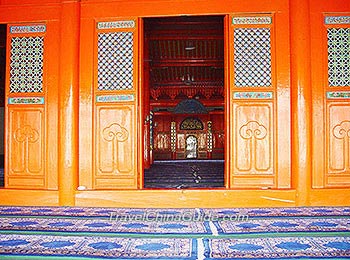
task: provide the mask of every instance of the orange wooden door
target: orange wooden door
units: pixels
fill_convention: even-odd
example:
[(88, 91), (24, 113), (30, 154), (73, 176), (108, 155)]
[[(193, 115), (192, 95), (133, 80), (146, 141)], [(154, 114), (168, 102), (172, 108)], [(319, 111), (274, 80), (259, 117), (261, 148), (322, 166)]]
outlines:
[[(84, 100), (84, 95), (93, 94), (88, 99), (92, 97), (91, 104), (92, 108), (87, 108), (87, 111), (82, 111), (84, 118), (91, 118), (91, 128), (82, 121), (80, 132), (80, 149), (87, 153), (80, 152), (81, 158), (80, 186), (84, 186), (90, 189), (128, 189), (137, 187), (137, 106), (138, 58), (137, 54), (138, 44), (137, 20), (133, 18), (96, 21), (89, 20), (82, 23), (82, 29), (89, 32), (85, 39), (93, 42), (93, 46), (82, 46), (82, 74), (91, 71), (93, 78), (92, 85), (84, 86), (84, 80), (81, 90)], [(93, 27), (85, 27), (85, 24), (95, 23)], [(94, 67), (92, 72), (88, 67), (89, 63)], [(89, 59), (85, 65), (83, 59)], [(80, 107), (84, 110), (84, 101)], [(89, 172), (89, 161), (92, 165)], [(93, 56), (87, 53), (93, 51)], [(92, 34), (90, 28), (94, 28)], [(91, 114), (86, 113), (88, 110)], [(83, 32), (83, 40), (85, 36)]]
[(58, 26), (56, 21), (52, 22), (31, 24), (8, 24), (6, 91), (6, 147), (5, 188), (52, 189), (57, 189), (57, 132), (48, 130), (48, 125), (53, 129), (57, 129), (57, 109), (53, 104), (57, 103), (57, 80), (58, 66), (52, 58), (57, 57), (57, 42), (55, 37), (58, 33)]
[(231, 134), (229, 159), (230, 163), (230, 187), (235, 188), (291, 188), (290, 173), (290, 91), (288, 78), (289, 72), (288, 49), (289, 45), (288, 30), (288, 15), (251, 15), (238, 14), (230, 16), (229, 51), (230, 81), (229, 95), (230, 111), (230, 130)]
[(329, 13), (325, 15), (318, 11), (312, 18), (313, 32), (312, 42), (313, 66), (313, 76), (312, 80), (313, 86), (312, 92), (313, 104), (313, 171), (312, 186), (316, 188), (339, 187), (350, 187), (350, 107), (349, 103), (350, 93), (350, 79), (349, 72), (350, 60), (349, 56), (350, 50), (350, 13)]

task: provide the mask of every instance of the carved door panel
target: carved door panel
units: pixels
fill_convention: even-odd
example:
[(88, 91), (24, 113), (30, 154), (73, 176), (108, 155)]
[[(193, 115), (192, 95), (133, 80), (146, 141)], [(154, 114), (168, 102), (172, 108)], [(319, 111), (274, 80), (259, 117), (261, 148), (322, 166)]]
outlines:
[(350, 187), (350, 125), (350, 80), (349, 71), (350, 61), (349, 57), (350, 47), (350, 14), (338, 13), (340, 14), (329, 14), (323, 17), (317, 16), (318, 19), (313, 19), (313, 28), (318, 28), (313, 33), (312, 42), (312, 46), (319, 46), (313, 49), (314, 72), (312, 97), (313, 99), (313, 134), (313, 173), (312, 184), (314, 188), (339, 187)]
[[(6, 98), (6, 154), (7, 158), (5, 168), (5, 188), (52, 189), (57, 189), (57, 148), (56, 144), (57, 136), (56, 132), (47, 132), (47, 124), (57, 129), (57, 109), (48, 100), (55, 102), (57, 87), (57, 82), (53, 75), (57, 75), (57, 67), (51, 63), (53, 57), (57, 57), (57, 50), (54, 37), (59, 34), (56, 22), (33, 24), (17, 24), (8, 26), (7, 55)], [(50, 109), (51, 116), (47, 119), (47, 113)], [(54, 87), (49, 90), (48, 85)], [(46, 77), (51, 74), (51, 78)], [(51, 159), (47, 160), (48, 155)]]
[[(279, 78), (275, 75), (282, 75), (288, 72), (288, 61), (283, 60), (288, 54), (288, 37), (282, 31), (282, 24), (276, 24), (274, 15), (240, 15), (231, 15), (230, 24), (229, 44), (230, 54), (230, 120), (231, 133), (230, 148), (230, 167), (231, 171), (230, 186), (244, 188), (254, 187), (267, 188), (290, 188), (291, 183), (290, 168), (290, 110), (289, 87), (284, 78)], [(285, 46), (278, 45), (277, 42), (284, 42)]]
[(93, 96), (94, 94), (92, 127), (93, 139), (92, 145), (93, 167), (92, 181), (90, 188), (95, 189), (124, 189), (137, 188), (137, 147), (138, 142), (137, 127), (137, 78), (137, 44), (138, 40), (137, 25), (136, 19), (116, 19), (112, 21), (98, 21), (95, 26), (94, 57), (94, 73)]

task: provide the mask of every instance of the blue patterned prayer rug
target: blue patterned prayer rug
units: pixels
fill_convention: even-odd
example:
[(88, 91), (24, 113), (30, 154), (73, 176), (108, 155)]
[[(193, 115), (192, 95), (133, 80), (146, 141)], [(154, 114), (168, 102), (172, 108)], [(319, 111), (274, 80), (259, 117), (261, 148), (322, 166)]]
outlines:
[(49, 218), (37, 217), (0, 217), (0, 230), (13, 231), (30, 231), (34, 232), (38, 231), (63, 232), (106, 233), (113, 234), (150, 234), (154, 235), (167, 234), (172, 234), (187, 235), (194, 234), (198, 235), (211, 234), (244, 234), (294, 232), (350, 232), (350, 218), (342, 218), (326, 217), (290, 219), (289, 218), (247, 219), (244, 221), (180, 221), (175, 221), (172, 219), (168, 221), (157, 221), (154, 219), (147, 221), (139, 221), (133, 220), (127, 221), (92, 218), (85, 219), (83, 218), (63, 218), (53, 217)]
[(285, 217), (286, 218), (273, 218), (275, 217), (264, 219), (247, 219), (244, 221), (221, 221), (213, 222), (219, 234), (243, 234), (264, 233), (297, 232), (350, 232), (350, 217), (343, 218), (325, 217), (318, 217), (312, 218), (299, 217), (298, 219)]
[(0, 259), (40, 259), (50, 257), (57, 259), (134, 259), (262, 259), (337, 258), (350, 258), (350, 209), (346, 207), (275, 208), (211, 209), (151, 209), (56, 207), (18, 207), (0, 206)]
[(195, 235), (211, 234), (211, 230), (208, 222), (190, 221), (175, 221), (172, 219), (168, 221), (162, 220), (163, 221), (153, 219), (140, 221), (131, 219), (130, 221), (122, 220), (97, 219), (90, 218), (86, 219), (82, 218), (61, 218), (19, 217), (0, 217), (0, 230), (13, 231), (38, 231), (43, 232), (47, 231), (54, 232), (73, 232), (96, 233), (121, 234), (150, 234), (154, 235), (163, 234), (178, 234), (182, 235), (197, 234)]
[(222, 209), (201, 209), (201, 214), (208, 216), (214, 216), (220, 219), (225, 218), (231, 217), (231, 220), (239, 220), (248, 216), (251, 218), (277, 217), (303, 217), (330, 216), (334, 216), (338, 217), (343, 216), (350, 216), (350, 207), (292, 207), (288, 208), (246, 208)]
[(111, 237), (79, 236), (28, 235), (10, 234), (0, 234), (0, 259), (4, 259), (6, 255), (11, 259), (21, 256), (52, 256), (60, 257), (64, 259), (71, 257), (83, 257), (109, 259), (167, 259), (198, 259), (197, 251), (197, 240), (189, 238), (151, 238)]
[(310, 259), (314, 258), (318, 259), (327, 258), (350, 258), (350, 237), (320, 237), (294, 236), (292, 237), (267, 237), (234, 239), (230, 238), (204, 239), (205, 248), (204, 253), (207, 259), (296, 259), (305, 258)]
[(197, 209), (177, 209), (141, 208), (134, 209), (126, 208), (117, 208), (81, 207), (29, 207), (7, 206), (0, 206), (0, 216), (59, 216), (93, 218), (97, 217), (102, 218), (125, 218), (130, 217), (148, 219), (172, 217), (202, 217), (232, 218), (238, 220), (249, 216), (249, 218), (273, 217), (299, 217), (303, 216), (307, 217), (324, 216), (350, 216), (350, 207), (298, 207), (276, 208), (241, 208)]
[(80, 207), (29, 207), (7, 206), (0, 206), (0, 216), (60, 216), (73, 217), (94, 218), (98, 217), (101, 218), (106, 218), (116, 220), (123, 220), (127, 221), (131, 219), (146, 220), (156, 219), (161, 221), (173, 218), (193, 218), (201, 214), (200, 209), (174, 209), (140, 208), (135, 209), (127, 208), (116, 208)]

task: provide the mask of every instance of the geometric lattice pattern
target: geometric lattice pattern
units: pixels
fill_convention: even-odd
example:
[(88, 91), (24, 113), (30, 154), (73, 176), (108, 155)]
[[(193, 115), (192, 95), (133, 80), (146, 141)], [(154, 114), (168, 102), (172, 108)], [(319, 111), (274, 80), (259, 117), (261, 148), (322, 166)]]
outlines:
[(350, 28), (327, 28), (328, 48), (328, 82), (329, 86), (350, 86)]
[(98, 90), (116, 90), (133, 89), (133, 32), (117, 32), (115, 33), (98, 33)]
[(43, 57), (44, 41), (44, 37), (11, 37), (10, 64), (10, 92), (15, 93), (34, 93), (43, 91)]
[(236, 87), (268, 87), (272, 85), (271, 74), (271, 45), (270, 28), (234, 28), (234, 72), (235, 70), (234, 83)]
[(171, 122), (171, 151), (174, 152), (176, 151), (176, 122)]

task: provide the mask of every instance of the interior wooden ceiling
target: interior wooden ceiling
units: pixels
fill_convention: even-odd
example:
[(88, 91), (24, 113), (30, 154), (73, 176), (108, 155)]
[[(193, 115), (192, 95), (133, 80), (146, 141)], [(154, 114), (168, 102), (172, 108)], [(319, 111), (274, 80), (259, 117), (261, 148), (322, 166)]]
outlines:
[(223, 86), (224, 70), (223, 72), (224, 56), (223, 16), (181, 16), (183, 17), (159, 18), (145, 19), (145, 26), (146, 62), (149, 62), (151, 88), (166, 86)]

